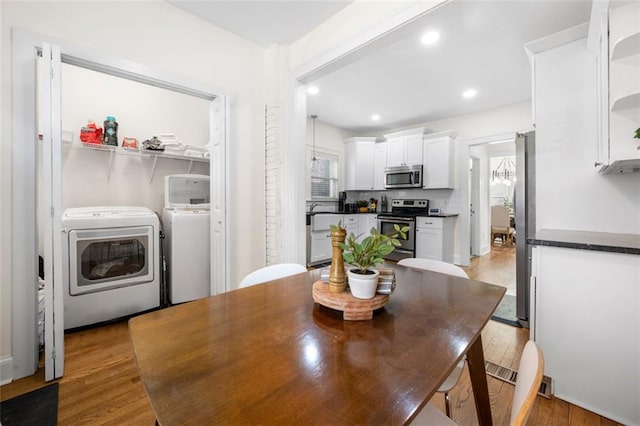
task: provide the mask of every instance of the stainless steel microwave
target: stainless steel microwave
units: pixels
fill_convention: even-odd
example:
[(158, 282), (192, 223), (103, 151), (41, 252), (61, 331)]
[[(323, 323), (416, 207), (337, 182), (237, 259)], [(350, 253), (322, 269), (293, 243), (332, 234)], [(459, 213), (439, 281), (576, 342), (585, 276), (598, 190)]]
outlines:
[(407, 166), (389, 167), (385, 168), (384, 179), (384, 183), (385, 189), (410, 188), (421, 188), (423, 183), (422, 178), (423, 165), (413, 165), (411, 166)]

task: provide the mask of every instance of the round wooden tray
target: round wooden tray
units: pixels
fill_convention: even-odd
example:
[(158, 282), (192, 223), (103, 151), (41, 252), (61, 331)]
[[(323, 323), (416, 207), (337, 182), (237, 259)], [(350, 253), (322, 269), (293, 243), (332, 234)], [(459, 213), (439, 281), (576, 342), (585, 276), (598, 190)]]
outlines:
[(373, 318), (373, 311), (384, 307), (388, 301), (389, 295), (376, 294), (372, 299), (359, 299), (351, 295), (350, 291), (346, 291), (341, 293), (333, 293), (329, 291), (329, 285), (317, 280), (313, 285), (313, 298), (316, 303), (343, 312), (343, 320), (367, 320)]

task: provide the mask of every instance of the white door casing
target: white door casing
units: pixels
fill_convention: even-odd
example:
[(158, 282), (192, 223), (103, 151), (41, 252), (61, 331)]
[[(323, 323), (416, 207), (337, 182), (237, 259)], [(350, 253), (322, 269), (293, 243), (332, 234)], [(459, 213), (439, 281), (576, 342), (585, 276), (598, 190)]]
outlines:
[(476, 157), (471, 157), (470, 191), (470, 252), (472, 256), (476, 256), (481, 255), (481, 242), (480, 221), (479, 222), (480, 215), (478, 210), (480, 207), (480, 160)]

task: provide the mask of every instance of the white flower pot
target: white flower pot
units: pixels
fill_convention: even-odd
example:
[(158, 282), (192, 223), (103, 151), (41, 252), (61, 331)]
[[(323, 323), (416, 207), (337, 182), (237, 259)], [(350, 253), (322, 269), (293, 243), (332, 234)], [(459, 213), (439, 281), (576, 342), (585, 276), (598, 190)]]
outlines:
[(347, 271), (349, 287), (353, 296), (360, 299), (370, 299), (375, 296), (378, 284), (379, 272), (378, 270), (373, 269), (374, 274), (361, 274), (355, 273), (353, 268)]

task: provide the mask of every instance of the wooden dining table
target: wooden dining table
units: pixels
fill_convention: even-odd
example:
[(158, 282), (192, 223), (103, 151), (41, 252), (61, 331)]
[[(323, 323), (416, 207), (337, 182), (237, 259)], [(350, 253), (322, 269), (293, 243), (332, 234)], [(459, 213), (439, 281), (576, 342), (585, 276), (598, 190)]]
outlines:
[(189, 424), (253, 425), (258, 424), (348, 425), (361, 424), (407, 424), (413, 419), (466, 354), (479, 424), (489, 426), (492, 422), (481, 335), (482, 330), (505, 293), (504, 287), (447, 275), (395, 266), (396, 288), (385, 307), (376, 311), (371, 320), (344, 321), (341, 312), (315, 304), (312, 297), (312, 284), (320, 278), (318, 271), (300, 274), (198, 300), (138, 316), (129, 321), (130, 335), (138, 371), (159, 425)]

